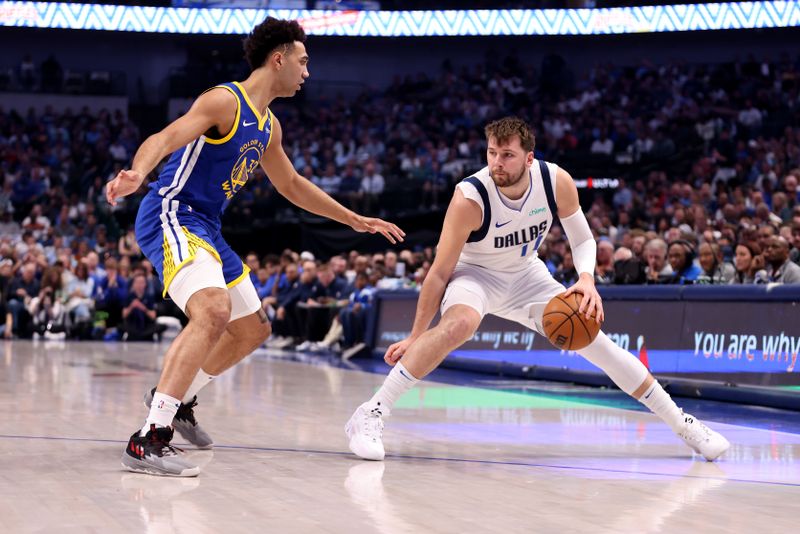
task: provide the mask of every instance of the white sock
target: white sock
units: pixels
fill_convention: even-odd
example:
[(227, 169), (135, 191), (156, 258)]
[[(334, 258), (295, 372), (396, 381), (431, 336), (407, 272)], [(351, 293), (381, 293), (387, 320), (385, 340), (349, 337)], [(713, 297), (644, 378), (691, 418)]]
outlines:
[(208, 374), (201, 368), (190, 385), (184, 397), (182, 402), (186, 403), (192, 400), (202, 388), (209, 384), (216, 376)]
[(394, 403), (406, 392), (412, 388), (419, 380), (412, 375), (403, 365), (400, 361), (392, 369), (381, 387), (368, 402), (370, 409), (378, 408), (383, 416), (389, 416)]
[(654, 380), (653, 384), (649, 388), (638, 400), (670, 426), (673, 431), (678, 433), (683, 429), (684, 423), (684, 415), (671, 398), (664, 390), (658, 382)]
[(150, 429), (150, 425), (154, 424), (158, 427), (165, 427), (170, 426), (181, 403), (179, 400), (164, 394), (156, 392), (153, 397), (150, 411), (145, 424), (140, 433), (143, 437)]

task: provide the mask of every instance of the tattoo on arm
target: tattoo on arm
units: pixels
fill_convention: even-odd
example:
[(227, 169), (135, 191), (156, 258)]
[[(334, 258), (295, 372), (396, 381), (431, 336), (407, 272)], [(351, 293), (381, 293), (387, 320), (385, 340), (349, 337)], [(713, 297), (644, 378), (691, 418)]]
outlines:
[(262, 323), (267, 323), (269, 320), (267, 315), (263, 308), (259, 308), (258, 313), (259, 317)]

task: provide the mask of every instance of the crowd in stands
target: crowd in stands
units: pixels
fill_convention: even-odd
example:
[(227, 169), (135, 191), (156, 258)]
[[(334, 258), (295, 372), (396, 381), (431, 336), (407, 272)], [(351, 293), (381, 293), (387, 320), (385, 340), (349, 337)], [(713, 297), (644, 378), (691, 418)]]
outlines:
[[(444, 64), (438, 76), (421, 75), (399, 78), (386, 89), (368, 91), (355, 100), (339, 98), (298, 106), (286, 103), (275, 107), (285, 132), (285, 149), (299, 172), (357, 211), (394, 217), (408, 210), (444, 209), (456, 182), (483, 166), (485, 147), (482, 129), (487, 121), (512, 113), (525, 118), (537, 131), (536, 157), (557, 162), (578, 179), (598, 172), (621, 177), (617, 190), (591, 197), (583, 206), (598, 241), (598, 284), (686, 283), (800, 283), (800, 60), (786, 57), (770, 62), (751, 59), (726, 65), (648, 64), (624, 67), (599, 64), (577, 80), (557, 56), (545, 59), (547, 78), (512, 56), (467, 68)], [(59, 110), (21, 113), (0, 109), (0, 278), (5, 336), (33, 334), (116, 339), (155, 339), (161, 332), (158, 315), (181, 315), (163, 296), (151, 265), (141, 257), (130, 225), (139, 199), (127, 199), (113, 210), (105, 203), (104, 184), (128, 164), (142, 137), (136, 125), (120, 113)], [(321, 262), (289, 252), (264, 258), (246, 256), (266, 308), (274, 312), (275, 343), (300, 343), (313, 348), (355, 345), (363, 334), (363, 311), (369, 306), (373, 287), (419, 286), (434, 253), (429, 249), (329, 258)], [(294, 215), (260, 174), (232, 201), (226, 221), (253, 223), (255, 214), (267, 213), (279, 220)], [(569, 286), (576, 278), (568, 244), (556, 227), (538, 252), (558, 280)]]

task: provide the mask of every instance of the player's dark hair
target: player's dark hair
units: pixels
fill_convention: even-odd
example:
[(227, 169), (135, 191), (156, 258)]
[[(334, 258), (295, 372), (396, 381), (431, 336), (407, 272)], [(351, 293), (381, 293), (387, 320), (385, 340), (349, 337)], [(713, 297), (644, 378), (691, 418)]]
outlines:
[(267, 17), (263, 22), (257, 25), (243, 41), (243, 45), (245, 57), (252, 71), (262, 66), (269, 55), (278, 48), (285, 46), (287, 52), (291, 51), (296, 41), (306, 43), (306, 35), (303, 29), (296, 20), (285, 20), (272, 17)]
[(516, 117), (506, 117), (489, 123), (485, 128), (485, 133), (487, 141), (493, 137), (499, 145), (504, 145), (511, 141), (513, 137), (517, 136), (520, 140), (520, 144), (526, 153), (534, 151), (535, 143), (535, 137), (526, 123), (522, 120)]

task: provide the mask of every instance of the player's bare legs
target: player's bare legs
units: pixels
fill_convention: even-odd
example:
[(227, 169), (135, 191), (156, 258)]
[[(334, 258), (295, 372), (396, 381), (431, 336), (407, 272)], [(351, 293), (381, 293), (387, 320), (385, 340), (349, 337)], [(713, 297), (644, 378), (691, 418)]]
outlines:
[[(447, 355), (471, 338), (481, 322), (481, 317), (472, 307), (458, 304), (449, 308), (437, 325), (424, 333), (409, 347), (405, 354), (400, 354), (405, 370), (418, 380), (423, 378), (439, 366)], [(396, 362), (387, 360), (391, 366)]]
[(196, 291), (188, 300), (185, 309), (190, 322), (170, 346), (165, 356), (164, 368), (156, 391), (151, 400), (150, 411), (143, 429), (132, 435), (122, 459), (123, 465), (131, 471), (170, 476), (197, 476), (200, 468), (186, 460), (170, 444), (173, 433), (171, 425), (181, 404), (181, 400), (195, 379), (207, 355), (207, 347), (215, 345), (223, 334), (230, 318), (231, 304), (227, 289), (209, 287)]
[(226, 370), (232, 367), (251, 353), (267, 339), (271, 333), (271, 325), (266, 319), (265, 312), (261, 311), (228, 323), (220, 338), (206, 357), (201, 368), (210, 375), (217, 376)]
[(217, 345), (228, 324), (231, 308), (230, 299), (226, 290), (212, 287), (203, 289), (195, 293), (188, 301), (186, 312), (190, 322), (170, 346), (165, 356), (165, 363), (156, 392), (178, 399), (182, 399), (200, 368), (208, 357), (208, 347)]
[(409, 346), (404, 354), (399, 350), (387, 354), (386, 362), (394, 366), (382, 386), (371, 399), (357, 409), (346, 425), (345, 430), (350, 440), (350, 449), (357, 455), (365, 459), (382, 460), (385, 455), (382, 439), (383, 417), (389, 416), (394, 403), (407, 391), (439, 365), (449, 353), (471, 338), (481, 322), (481, 315), (469, 305), (457, 304), (447, 309), (439, 323), (434, 327), (426, 331)]
[[(271, 332), (271, 327), (263, 310), (259, 311), (229, 322), (219, 339), (210, 352), (203, 350), (207, 355), (190, 386), (182, 398), (182, 402), (171, 425), (188, 442), (200, 449), (206, 449), (213, 447), (213, 439), (198, 423), (194, 414), (194, 408), (197, 404), (197, 395), (201, 389), (210, 384), (214, 378), (240, 361), (267, 339)], [(145, 405), (150, 409), (155, 392), (155, 388), (145, 394)]]

